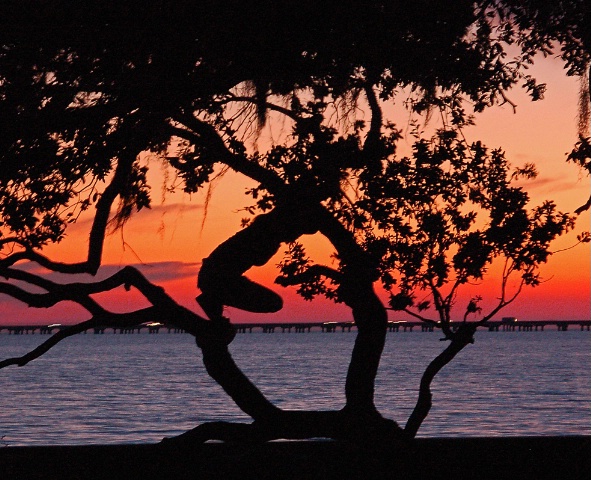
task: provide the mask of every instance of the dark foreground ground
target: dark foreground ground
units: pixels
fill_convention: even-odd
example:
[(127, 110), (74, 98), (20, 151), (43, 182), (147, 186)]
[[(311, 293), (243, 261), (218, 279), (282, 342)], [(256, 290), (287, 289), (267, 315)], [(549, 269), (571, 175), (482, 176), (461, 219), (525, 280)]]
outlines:
[(419, 439), (413, 451), (403, 451), (377, 447), (369, 448), (339, 442), (319, 441), (275, 442), (257, 445), (207, 444), (195, 447), (185, 447), (157, 445), (118, 445), (57, 447), (0, 447), (0, 480), (65, 479), (218, 479), (369, 479), (373, 478), (454, 479), (591, 479), (591, 436), (568, 436), (564, 437), (517, 437), (462, 439)]

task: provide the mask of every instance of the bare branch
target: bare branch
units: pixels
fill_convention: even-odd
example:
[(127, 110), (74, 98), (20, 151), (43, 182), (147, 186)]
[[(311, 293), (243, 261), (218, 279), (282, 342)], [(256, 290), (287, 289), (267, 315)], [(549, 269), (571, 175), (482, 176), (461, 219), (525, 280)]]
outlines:
[(460, 279), (456, 279), (451, 289), (449, 294), (447, 296), (445, 301), (449, 304), (454, 300), (457, 294), (457, 292), (459, 288), (462, 283)]
[(575, 214), (579, 215), (585, 211), (589, 210), (591, 207), (591, 196), (586, 203), (575, 210)]
[(500, 106), (504, 105), (505, 103), (509, 104), (512, 108), (514, 114), (517, 113), (517, 104), (516, 104), (507, 97), (506, 93), (502, 90), (499, 91), (499, 92), (503, 100), (504, 101), (500, 103)]
[[(401, 310), (408, 314), (417, 319), (426, 323), (434, 325), (438, 325), (439, 323), (438, 321), (425, 317), (407, 308)], [(385, 309), (390, 310), (394, 311), (395, 310), (391, 308), (387, 308)]]
[(126, 267), (107, 279), (92, 283), (75, 283), (60, 285), (42, 279), (30, 278), (35, 276), (22, 272), (11, 271), (13, 279), (30, 280), (36, 284), (53, 291), (47, 294), (32, 294), (12, 285), (4, 283), (0, 284), (0, 290), (35, 306), (42, 306), (38, 299), (47, 302), (50, 297), (53, 303), (59, 298), (73, 300), (83, 304), (90, 294), (106, 291), (122, 285), (126, 288), (136, 287), (154, 306), (122, 314), (111, 313), (103, 310), (91, 319), (60, 331), (35, 349), (21, 357), (11, 358), (0, 362), (0, 369), (13, 364), (21, 366), (42, 355), (62, 340), (70, 336), (98, 326), (117, 327), (131, 327), (151, 320), (180, 328), (196, 337), (197, 343), (202, 350), (204, 363), (208, 371), (241, 408), (256, 419), (268, 420), (269, 416), (279, 412), (248, 379), (235, 364), (227, 348), (227, 342), (233, 338), (234, 327), (227, 323), (206, 320), (182, 306), (178, 305), (162, 288), (152, 284), (137, 270), (132, 267)]
[(435, 307), (440, 316), (440, 318), (442, 325), (449, 321), (448, 315), (449, 313), (449, 308), (446, 304), (446, 301), (439, 290), (434, 283), (432, 278), (429, 278), (427, 283), (433, 297), (435, 303)]
[[(584, 233), (580, 235), (577, 242), (567, 247), (553, 251), (551, 254), (561, 253), (562, 252), (570, 250), (574, 248), (583, 243), (589, 243), (591, 240), (591, 236), (590, 232), (584, 232)], [(589, 203), (591, 207), (591, 198), (589, 202)]]
[(0, 247), (3, 247), (4, 245), (13, 244), (19, 245), (24, 248), (28, 247), (27, 246), (25, 242), (21, 239), (17, 237), (6, 237), (1, 239), (0, 240)]
[[(265, 102), (264, 106), (266, 109), (275, 111), (284, 115), (290, 118), (296, 122), (303, 120), (295, 112), (285, 107), (269, 102)], [(256, 97), (231, 95), (227, 100), (220, 102), (222, 104), (234, 102), (246, 102), (254, 104), (258, 104), (258, 100)]]
[(163, 289), (152, 284), (136, 269), (132, 267), (126, 267), (113, 275), (101, 281), (85, 283), (78, 282), (63, 284), (59, 284), (31, 273), (16, 269), (4, 269), (2, 273), (6, 278), (23, 281), (41, 288), (45, 289), (48, 293), (36, 294), (31, 293), (9, 284), (0, 283), (0, 290), (25, 302), (30, 306), (42, 308), (50, 307), (61, 301), (67, 300), (76, 302), (95, 315), (106, 312), (97, 302), (90, 298), (90, 295), (111, 290), (123, 285), (127, 289), (134, 285), (152, 304), (172, 307), (177, 304), (165, 293)]
[(184, 114), (174, 118), (174, 120), (178, 121), (187, 127), (186, 129), (170, 126), (169, 129), (173, 134), (194, 143), (202, 145), (209, 149), (219, 157), (219, 161), (227, 165), (234, 170), (247, 176), (264, 185), (266, 189), (274, 193), (282, 191), (285, 187), (284, 182), (273, 172), (256, 163), (250, 161), (245, 156), (236, 154), (229, 150), (229, 149), (214, 127), (200, 120), (189, 114)]
[(525, 284), (525, 280), (523, 278), (520, 282), (519, 286), (514, 294), (507, 300), (505, 300), (505, 289), (506, 279), (503, 280), (503, 296), (500, 300), (498, 304), (490, 313), (483, 317), (480, 321), (476, 322), (478, 324), (482, 324), (489, 320), (501, 310), (510, 304), (518, 297), (522, 290)]
[(107, 313), (64, 329), (59, 331), (33, 350), (23, 356), (10, 358), (0, 361), (0, 369), (4, 368), (11, 365), (23, 366), (31, 361), (40, 357), (61, 341), (69, 337), (95, 327), (101, 326), (110, 327), (126, 327), (138, 325), (152, 318), (156, 319), (160, 318), (158, 315), (159, 309), (155, 307), (148, 308), (129, 313), (121, 314)]
[[(9, 278), (27, 282), (45, 289), (47, 293), (35, 294), (5, 282), (0, 283), (0, 291), (26, 303), (30, 306), (40, 308), (47, 308), (61, 301), (68, 300), (76, 302), (93, 314), (93, 318), (60, 331), (30, 353), (22, 357), (10, 359), (0, 362), (0, 368), (15, 364), (21, 366), (42, 355), (63, 339), (97, 326), (106, 326), (121, 327), (138, 325), (151, 319), (180, 328), (193, 335), (200, 338), (203, 345), (207, 345), (218, 336), (218, 329), (210, 322), (185, 308), (180, 306), (159, 287), (152, 284), (134, 267), (126, 267), (105, 280), (89, 283), (80, 283), (58, 284), (29, 273), (14, 269), (5, 271)], [(132, 286), (138, 289), (154, 306), (122, 314), (110, 313), (89, 297), (92, 294), (107, 291), (123, 285), (127, 290)]]
[(44, 308), (52, 306), (61, 301), (73, 301), (85, 308), (96, 317), (113, 314), (107, 311), (91, 298), (90, 295), (108, 291), (123, 285), (128, 290), (134, 286), (154, 306), (169, 313), (164, 316), (172, 318), (168, 321), (196, 336), (208, 321), (185, 308), (178, 305), (162, 288), (151, 283), (136, 269), (128, 266), (107, 278), (98, 282), (58, 284), (30, 273), (12, 269), (5, 272), (10, 278), (27, 282), (45, 289), (47, 293), (32, 293), (16, 286), (5, 282), (0, 283), (0, 291), (24, 302), (33, 307)]
[[(56, 292), (40, 293), (32, 293), (9, 283), (0, 282), (0, 292), (8, 295), (27, 304), (29, 307), (42, 308), (49, 308), (62, 301), (70, 300), (69, 295), (61, 295)], [(104, 312), (104, 309), (89, 297), (84, 296), (73, 300), (88, 311), (95, 314)]]
[(365, 87), (366, 98), (371, 111), (371, 118), (370, 127), (365, 140), (363, 149), (364, 155), (368, 155), (370, 161), (379, 161), (380, 155), (375, 151), (378, 147), (381, 134), (381, 129), (383, 121), (382, 113), (376, 94), (371, 85)]

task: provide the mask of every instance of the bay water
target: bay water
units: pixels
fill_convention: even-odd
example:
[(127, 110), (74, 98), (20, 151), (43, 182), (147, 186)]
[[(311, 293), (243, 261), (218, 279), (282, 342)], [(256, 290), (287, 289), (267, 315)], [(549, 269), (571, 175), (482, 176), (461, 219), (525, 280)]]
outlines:
[[(42, 357), (23, 367), (10, 367), (0, 370), (0, 446), (105, 444), (114, 443), (152, 443), (181, 433), (203, 422), (218, 420), (249, 422), (249, 418), (239, 410), (204, 370), (199, 350), (189, 334), (167, 334), (165, 329), (158, 334), (80, 334), (63, 341)], [(423, 437), (531, 436), (536, 435), (591, 435), (591, 333), (586, 331), (546, 332), (476, 332), (476, 343), (465, 348), (436, 378), (433, 385), (433, 408), (418, 434)], [(236, 362), (273, 403), (285, 409), (340, 409), (344, 403), (344, 384), (355, 332), (254, 333), (238, 334), (230, 348)], [(389, 333), (376, 384), (376, 405), (382, 414), (404, 425), (416, 401), (420, 377), (426, 366), (445, 346), (438, 332)], [(49, 337), (42, 335), (4, 335), (0, 335), (0, 358), (23, 355)]]

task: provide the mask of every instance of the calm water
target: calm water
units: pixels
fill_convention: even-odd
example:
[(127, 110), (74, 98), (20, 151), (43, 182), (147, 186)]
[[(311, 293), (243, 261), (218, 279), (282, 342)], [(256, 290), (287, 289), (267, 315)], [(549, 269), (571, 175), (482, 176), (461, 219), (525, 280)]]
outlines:
[[(79, 335), (64, 341), (43, 357), (22, 368), (10, 367), (0, 371), (0, 445), (27, 445), (155, 442), (166, 436), (176, 435), (204, 421), (219, 420), (249, 420), (205, 373), (200, 356), (191, 336), (182, 334), (107, 334), (103, 335)], [(436, 379), (434, 385), (434, 407), (419, 433), (423, 436), (591, 435), (591, 332), (478, 332), (475, 344), (466, 348)], [(345, 374), (355, 333), (239, 334), (232, 345), (232, 352), (238, 363), (272, 401), (284, 408), (333, 409), (342, 407)], [(389, 333), (376, 388), (377, 405), (384, 415), (404, 424), (415, 402), (420, 374), (426, 365), (442, 348), (438, 333)], [(0, 338), (0, 358), (21, 355), (48, 337), (39, 335), (17, 336), (2, 334)]]

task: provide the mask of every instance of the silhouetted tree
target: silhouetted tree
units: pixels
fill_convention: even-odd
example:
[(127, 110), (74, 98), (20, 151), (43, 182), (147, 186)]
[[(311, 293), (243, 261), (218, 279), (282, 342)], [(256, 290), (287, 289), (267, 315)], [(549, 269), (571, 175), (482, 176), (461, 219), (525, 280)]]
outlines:
[[(149, 2), (55, 2), (7, 2), (3, 3), (0, 60), (0, 154), (1, 276), (0, 291), (35, 307), (44, 308), (65, 300), (77, 302), (91, 318), (60, 332), (25, 356), (0, 362), (0, 367), (26, 364), (68, 336), (99, 325), (128, 326), (154, 320), (176, 326), (194, 335), (208, 372), (254, 421), (251, 425), (212, 423), (199, 426), (182, 437), (194, 440), (225, 439), (414, 437), (431, 404), (429, 386), (434, 375), (472, 340), (477, 323), (464, 321), (480, 307), (475, 299), (467, 304), (461, 327), (453, 330), (451, 309), (458, 287), (482, 276), (493, 258), (506, 259), (503, 292), (510, 273), (521, 277), (521, 284), (536, 284), (538, 266), (549, 258), (549, 243), (573, 224), (549, 202), (528, 211), (526, 192), (510, 183), (516, 174), (533, 175), (531, 166), (512, 173), (502, 153), (462, 139), (461, 130), (472, 122), (467, 105), (477, 111), (510, 100), (510, 88), (522, 84), (536, 101), (545, 88), (525, 72), (534, 55), (560, 45), (571, 74), (583, 75), (588, 65), (588, 50), (580, 47), (588, 15), (584, 1), (573, 1), (565, 11), (532, 1), (526, 10), (517, 2), (398, 2)], [(243, 229), (217, 247), (204, 262), (198, 277), (199, 301), (208, 319), (183, 307), (131, 266), (100, 282), (59, 284), (17, 266), (22, 262), (35, 262), (52, 272), (97, 274), (109, 221), (120, 226), (136, 211), (151, 206), (145, 166), (139, 154), (150, 150), (175, 169), (188, 193), (207, 185), (220, 166), (239, 172), (258, 184), (251, 190), (253, 219), (245, 219)], [(223, 313), (225, 305), (256, 312), (279, 311), (282, 297), (243, 275), (253, 266), (265, 264), (285, 244), (290, 245), (277, 283), (296, 286), (306, 299), (321, 294), (350, 306), (358, 330), (345, 385), (346, 405), (336, 411), (283, 411), (268, 401), (235, 364), (227, 349), (236, 332)], [(387, 308), (408, 311), (422, 319), (428, 304), (415, 301), (415, 291), (428, 290), (439, 316), (433, 320), (451, 343), (425, 372), (417, 406), (403, 433), (396, 423), (381, 416), (374, 406), (374, 383), (387, 331)], [(431, 140), (417, 136), (411, 156), (398, 155), (396, 147), (400, 134), (384, 111), (404, 93), (410, 110), (418, 114), (442, 113), (443, 122)], [(69, 223), (87, 208), (95, 208), (86, 260), (78, 263), (55, 262), (43, 254), (43, 246), (61, 241)], [(110, 312), (91, 296), (121, 286), (138, 289), (152, 306), (124, 314)], [(334, 247), (337, 261), (333, 266), (311, 264), (297, 238), (314, 232), (325, 236)], [(281, 117), (291, 131), (282, 142), (260, 153), (248, 147), (248, 137)], [(373, 287), (378, 280), (392, 294), (386, 307)], [(504, 293), (497, 307), (483, 321), (513, 300), (515, 293)], [(587, 163), (583, 142), (572, 158)], [(517, 57), (508, 57), (506, 46), (515, 42)], [(31, 293), (22, 283), (41, 288), (44, 293)], [(484, 214), (484, 223), (477, 223), (476, 208)]]

